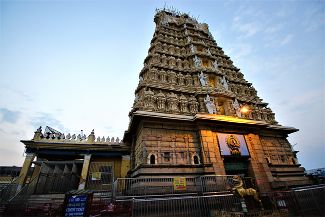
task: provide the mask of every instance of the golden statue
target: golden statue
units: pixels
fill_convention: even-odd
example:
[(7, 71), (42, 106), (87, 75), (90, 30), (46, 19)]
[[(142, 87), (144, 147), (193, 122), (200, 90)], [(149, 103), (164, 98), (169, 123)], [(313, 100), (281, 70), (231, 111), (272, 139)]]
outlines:
[(262, 209), (263, 211), (263, 208), (261, 200), (259, 198), (256, 190), (252, 188), (247, 188), (246, 190), (243, 186), (243, 182), (240, 176), (236, 175), (234, 176), (233, 177), (234, 188), (233, 186), (232, 190), (233, 194), (238, 197), (240, 198), (244, 198), (246, 196), (253, 196), (255, 200), (256, 201), (258, 202)]

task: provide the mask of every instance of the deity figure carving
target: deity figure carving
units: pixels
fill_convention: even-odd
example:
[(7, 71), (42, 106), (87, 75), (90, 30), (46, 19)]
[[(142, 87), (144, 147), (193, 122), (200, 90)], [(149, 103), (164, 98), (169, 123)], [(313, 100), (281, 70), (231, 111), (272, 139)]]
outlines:
[(224, 89), (228, 91), (229, 87), (228, 88), (228, 83), (225, 76), (224, 75), (221, 81), (222, 84)]
[(201, 72), (198, 76), (200, 81), (201, 86), (207, 86), (208, 84), (208, 79), (206, 75), (204, 75), (202, 71)]
[(177, 75), (178, 81), (178, 85), (184, 85), (184, 77), (182, 73), (180, 73)]
[(213, 68), (217, 70), (218, 70), (218, 63), (216, 59), (213, 63)]
[(149, 89), (146, 91), (145, 89), (144, 94), (144, 107), (149, 110), (153, 110), (154, 108), (154, 102), (155, 98), (154, 97), (154, 93)]
[(168, 27), (169, 23), (168, 25), (168, 16), (167, 15), (163, 15), (160, 21), (160, 24), (163, 26)]
[(162, 83), (165, 83), (167, 81), (166, 77), (167, 79), (167, 74), (165, 70), (161, 70), (160, 73), (160, 79)]
[(199, 86), (199, 80), (198, 76), (194, 74), (193, 76), (192, 74), (193, 80), (193, 85), (195, 86)]
[(209, 98), (211, 97), (207, 94), (206, 98), (204, 100), (205, 104), (209, 114), (216, 114), (217, 112), (216, 107), (214, 103), (214, 99), (213, 98)]
[(198, 111), (198, 103), (195, 97), (194, 96), (190, 96), (189, 101), (189, 110), (191, 114), (196, 114)]
[(175, 47), (172, 45), (170, 45), (169, 48), (169, 52), (172, 54), (176, 53), (175, 52)]
[(167, 65), (167, 58), (165, 54), (164, 53), (161, 57), (161, 63), (165, 65)]
[(155, 69), (153, 69), (147, 73), (150, 74), (148, 76), (149, 80), (153, 81), (156, 80), (157, 80), (157, 75), (156, 77), (157, 73), (157, 70)]
[(207, 52), (207, 54), (211, 55), (211, 52), (209, 48), (208, 48), (206, 52)]
[(160, 63), (160, 55), (158, 53), (154, 53), (156, 54), (153, 54), (153, 63)]
[(240, 105), (237, 100), (236, 98), (233, 103), (233, 108), (235, 109), (236, 115), (237, 117), (241, 117), (240, 106)]
[(165, 110), (165, 106), (166, 98), (164, 94), (160, 91), (157, 95), (157, 110), (159, 111), (163, 111)]
[(180, 102), (180, 111), (183, 113), (187, 113), (188, 111), (187, 107), (188, 103), (188, 101), (186, 97), (182, 94), (181, 94), (179, 102)]
[(177, 82), (176, 77), (176, 73), (173, 71), (168, 71), (168, 79), (170, 84), (176, 84)]
[(192, 53), (195, 53), (196, 51), (196, 49), (193, 45), (192, 43), (190, 46), (190, 48)]
[(187, 42), (190, 43), (191, 43), (191, 37), (188, 36), (187, 38)]
[(200, 68), (202, 63), (201, 59), (198, 57), (196, 55), (193, 59), (195, 67), (198, 68)]
[(185, 82), (186, 86), (191, 86), (192, 84), (192, 78), (190, 74), (188, 72), (185, 76)]
[(178, 99), (176, 94), (172, 92), (171, 93), (167, 95), (167, 101), (168, 107), (168, 111), (173, 112), (178, 112)]
[(183, 68), (182, 64), (182, 60), (178, 58), (177, 57), (176, 63), (178, 68), (181, 69)]
[(187, 60), (185, 60), (183, 61), (184, 65), (184, 69), (189, 69), (189, 61)]
[(169, 65), (174, 66), (176, 65), (176, 62), (175, 57), (171, 56), (167, 59), (169, 60)]

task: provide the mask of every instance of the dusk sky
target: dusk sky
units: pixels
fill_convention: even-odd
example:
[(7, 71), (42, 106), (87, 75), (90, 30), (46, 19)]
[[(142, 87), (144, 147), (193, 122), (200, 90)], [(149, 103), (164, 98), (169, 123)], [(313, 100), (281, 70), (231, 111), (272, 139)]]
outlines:
[(289, 140), (298, 152), (298, 161), (307, 169), (325, 167), (325, 38), (325, 1), (160, 1), (139, 1), (61, 0), (55, 1), (37, 0), (31, 1), (0, 0), (0, 165), (21, 166), (24, 158), (24, 146), (19, 140), (32, 139), (35, 130), (40, 126), (49, 126), (64, 133), (79, 133), (81, 129), (88, 135), (94, 128), (96, 136), (122, 137), (128, 126), (128, 114), (134, 101), (134, 92), (139, 80), (138, 76), (148, 51), (155, 27), (154, 20), (155, 8), (172, 7), (189, 14), (208, 24), (210, 31), (218, 44), (232, 60), (245, 76), (245, 80), (252, 83), (261, 97), (275, 113), (276, 120), (282, 125), (298, 128), (300, 131), (290, 135)]

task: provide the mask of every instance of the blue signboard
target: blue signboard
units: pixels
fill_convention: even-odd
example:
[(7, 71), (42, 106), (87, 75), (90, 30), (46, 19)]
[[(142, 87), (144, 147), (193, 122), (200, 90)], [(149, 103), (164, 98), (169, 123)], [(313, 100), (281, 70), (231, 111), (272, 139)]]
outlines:
[(87, 210), (90, 199), (91, 198), (89, 194), (83, 194), (81, 195), (66, 195), (66, 200), (65, 198), (66, 203), (64, 212), (64, 216), (69, 217), (69, 216), (74, 217), (82, 217), (86, 216), (88, 210)]

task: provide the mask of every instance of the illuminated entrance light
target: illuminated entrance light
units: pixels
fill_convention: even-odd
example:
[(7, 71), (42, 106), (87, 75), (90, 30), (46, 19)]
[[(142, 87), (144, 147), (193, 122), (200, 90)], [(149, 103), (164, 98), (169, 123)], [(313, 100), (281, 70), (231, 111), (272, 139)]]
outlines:
[(240, 111), (242, 114), (246, 114), (250, 112), (251, 112), (250, 107), (247, 105), (245, 105), (241, 107)]

